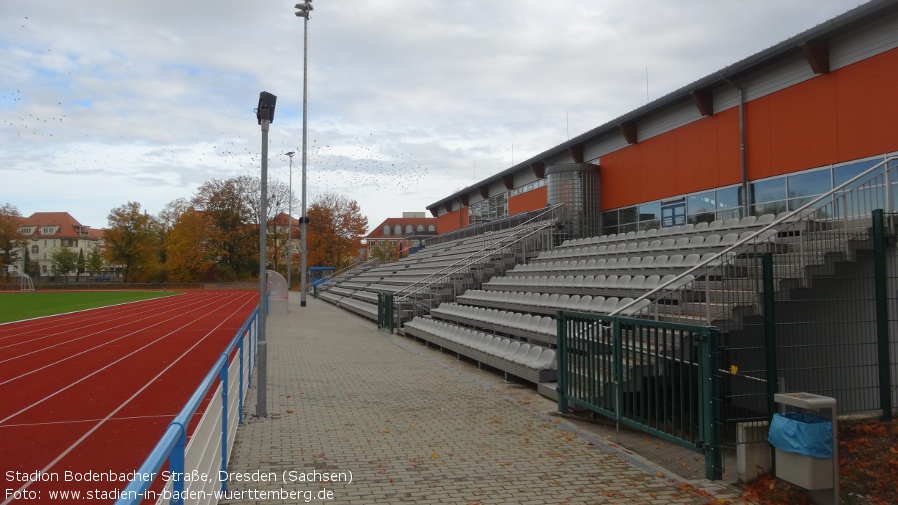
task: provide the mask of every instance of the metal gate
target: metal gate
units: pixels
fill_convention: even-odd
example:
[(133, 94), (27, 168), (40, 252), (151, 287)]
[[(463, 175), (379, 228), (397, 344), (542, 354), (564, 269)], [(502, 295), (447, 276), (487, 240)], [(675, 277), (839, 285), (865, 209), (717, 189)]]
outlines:
[(565, 414), (572, 403), (612, 418), (621, 423), (701, 453), (705, 454), (705, 477), (711, 480), (719, 480), (722, 475), (720, 439), (720, 382), (718, 344), (718, 334), (715, 328), (564, 311), (558, 311), (558, 409)]

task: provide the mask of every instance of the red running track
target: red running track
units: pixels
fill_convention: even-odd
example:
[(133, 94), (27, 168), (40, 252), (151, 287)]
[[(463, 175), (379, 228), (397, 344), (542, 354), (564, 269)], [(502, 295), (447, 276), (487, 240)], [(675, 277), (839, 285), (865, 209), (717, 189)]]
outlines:
[[(125, 482), (66, 481), (66, 476), (92, 478), (92, 474), (128, 473), (137, 469), (258, 303), (258, 293), (233, 291), (196, 292), (22, 322), (0, 325), (0, 476), (4, 483), (0, 505), (27, 503), (36, 499), (50, 503), (54, 491), (82, 491), (81, 499), (70, 503), (112, 503), (110, 492), (124, 487)], [(86, 500), (89, 491), (100, 499)], [(28, 495), (32, 500), (16, 499)]]

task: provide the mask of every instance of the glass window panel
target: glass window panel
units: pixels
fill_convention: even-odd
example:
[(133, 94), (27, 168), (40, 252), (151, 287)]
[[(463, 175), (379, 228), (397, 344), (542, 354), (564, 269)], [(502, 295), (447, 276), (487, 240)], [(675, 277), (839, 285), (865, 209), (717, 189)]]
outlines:
[(611, 211), (607, 211), (602, 213), (602, 218), (604, 226), (617, 226), (619, 221), (618, 216), (618, 210), (613, 210)]
[[(882, 162), (882, 159), (872, 159), (839, 166), (833, 168), (833, 187), (837, 187), (855, 177), (879, 163)], [(863, 181), (858, 181), (862, 183)]]
[(766, 214), (778, 214), (787, 210), (788, 206), (786, 201), (780, 201), (778, 202), (770, 202), (759, 204), (752, 206), (752, 215), (759, 216)]
[(695, 214), (711, 212), (715, 211), (716, 200), (715, 200), (715, 191), (711, 191), (703, 193), (687, 196), (687, 214)]
[(622, 225), (638, 222), (638, 214), (637, 207), (632, 207), (624, 208), (619, 210), (619, 224)]
[(820, 195), (832, 190), (830, 169), (825, 169), (788, 176), (788, 194), (789, 198), (795, 198)]
[(687, 222), (693, 224), (697, 224), (703, 222), (707, 222), (709, 223), (715, 220), (715, 212), (706, 212), (688, 216)]
[(642, 221), (639, 224), (639, 230), (645, 230), (656, 229), (660, 228), (660, 219), (652, 219), (654, 220)]
[(752, 189), (753, 203), (760, 203), (771, 202), (779, 200), (785, 200), (787, 196), (786, 189), (786, 182), (785, 177), (777, 177), (777, 178), (756, 182), (751, 184)]
[(656, 220), (660, 218), (660, 202), (653, 202), (638, 206), (639, 217), (639, 221)]
[(733, 187), (718, 189), (716, 192), (716, 207), (718, 211), (733, 209), (739, 209), (739, 186), (733, 186)]

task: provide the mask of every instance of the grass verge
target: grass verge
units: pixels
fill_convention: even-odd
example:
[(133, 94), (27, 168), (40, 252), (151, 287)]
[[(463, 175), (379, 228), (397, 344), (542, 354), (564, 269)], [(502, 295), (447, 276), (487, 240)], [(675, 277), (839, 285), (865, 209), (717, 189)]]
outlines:
[(173, 295), (173, 292), (88, 291), (80, 292), (40, 292), (31, 292), (0, 293), (0, 323), (3, 323), (94, 308)]

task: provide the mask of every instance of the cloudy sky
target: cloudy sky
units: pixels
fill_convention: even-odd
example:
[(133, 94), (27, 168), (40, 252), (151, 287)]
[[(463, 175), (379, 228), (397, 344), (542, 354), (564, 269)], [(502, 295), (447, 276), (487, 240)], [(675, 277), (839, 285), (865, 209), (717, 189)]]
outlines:
[[(857, 0), (315, 0), (309, 25), (308, 196), (334, 191), (357, 201), (372, 227), (405, 211), (424, 211), (427, 205), (683, 86), (857, 6)], [(110, 210), (132, 200), (154, 215), (176, 197), (190, 198), (199, 184), (211, 179), (260, 174), (261, 133), (253, 110), (263, 89), (279, 96), (270, 135), (269, 177), (289, 181), (288, 151), (294, 151), (293, 190), (300, 195), (303, 21), (294, 16), (296, 0), (157, 0), (153, 1), (89, 0), (58, 2), (4, 0), (0, 4), (0, 204), (11, 203), (25, 216), (38, 211), (68, 211), (85, 226), (105, 227)]]

